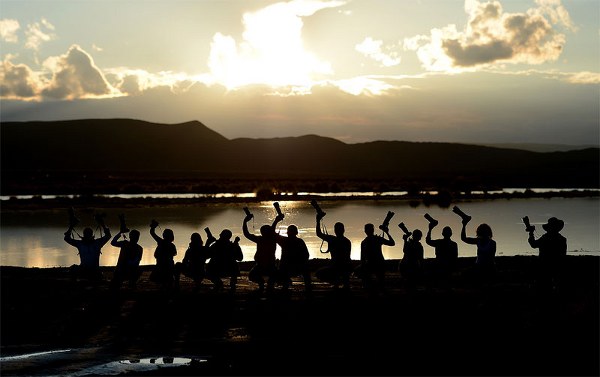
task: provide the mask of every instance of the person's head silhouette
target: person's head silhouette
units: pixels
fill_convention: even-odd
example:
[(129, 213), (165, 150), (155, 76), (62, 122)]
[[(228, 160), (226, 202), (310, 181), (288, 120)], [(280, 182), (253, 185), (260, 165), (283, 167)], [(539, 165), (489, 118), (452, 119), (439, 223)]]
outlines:
[(564, 221), (560, 220), (556, 217), (552, 217), (548, 219), (547, 223), (542, 225), (543, 228), (546, 232), (551, 233), (558, 233), (563, 229), (564, 225)]
[(422, 232), (419, 230), (417, 229), (412, 232), (412, 239), (415, 241), (420, 241), (422, 237)]
[(336, 236), (340, 237), (344, 235), (345, 229), (344, 224), (340, 222), (336, 222), (334, 225), (334, 232), (336, 235)]
[(483, 223), (477, 227), (476, 232), (476, 236), (479, 238), (491, 239), (493, 236), (491, 227), (487, 224)]
[(163, 232), (163, 236), (164, 240), (165, 240), (169, 242), (173, 242), (174, 240), (174, 234), (172, 230), (168, 228), (166, 228)]
[(369, 224), (365, 224), (364, 229), (364, 231), (367, 236), (370, 236), (374, 234), (374, 225), (371, 223), (367, 223)]
[(264, 224), (266, 225), (262, 225), (260, 229), (260, 232), (262, 236), (268, 236), (272, 234), (272, 229), (270, 225)]
[(220, 240), (227, 241), (229, 241), (230, 240), (232, 236), (232, 232), (228, 229), (224, 229), (220, 234)]
[(442, 231), (442, 236), (445, 238), (449, 239), (452, 235), (452, 230), (449, 226), (445, 226)]
[(93, 240), (94, 238), (94, 233), (92, 228), (88, 227), (86, 227), (85, 229), (84, 227), (83, 233), (82, 240), (87, 241)]
[(298, 229), (296, 225), (289, 225), (287, 229), (287, 233), (288, 237), (294, 238), (295, 237), (298, 235)]
[(134, 243), (136, 243), (138, 242), (140, 237), (140, 233), (139, 231), (134, 229), (129, 232), (130, 241)]
[(202, 246), (203, 242), (200, 234), (196, 232), (193, 232), (190, 238), (190, 245), (197, 245)]

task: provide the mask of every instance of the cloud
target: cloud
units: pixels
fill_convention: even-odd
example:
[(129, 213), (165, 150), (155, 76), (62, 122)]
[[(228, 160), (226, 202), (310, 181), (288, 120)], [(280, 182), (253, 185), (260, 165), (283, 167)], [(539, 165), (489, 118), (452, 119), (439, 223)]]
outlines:
[(415, 50), (424, 68), (433, 71), (448, 71), (466, 69), (498, 63), (516, 63), (539, 64), (558, 59), (566, 41), (565, 35), (558, 32), (555, 27), (560, 25), (569, 30), (576, 30), (566, 9), (561, 5), (560, 0), (536, 0), (537, 7), (528, 10), (524, 13), (505, 13), (499, 1), (481, 2), (477, 0), (465, 0), (465, 10), (468, 15), (468, 23), (463, 31), (458, 31), (454, 25), (433, 29), (429, 36), (421, 35), (406, 39), (403, 44), (406, 50)]
[(242, 35), (242, 40), (239, 44), (233, 37), (217, 33), (213, 37), (208, 63), (213, 80), (230, 88), (253, 84), (267, 84), (275, 87), (288, 85), (301, 86), (309, 86), (315, 77), (332, 74), (331, 64), (321, 61), (315, 56), (304, 49), (302, 39), (303, 17), (308, 17), (323, 9), (338, 7), (346, 3), (342, 1), (295, 0), (293, 1), (276, 3), (252, 13), (244, 13), (243, 18), (244, 31)]
[(0, 38), (5, 42), (14, 43), (18, 42), (17, 30), (18, 31), (20, 27), (20, 23), (16, 20), (10, 19), (2, 19), (0, 22)]
[(38, 50), (41, 44), (48, 41), (52, 40), (56, 38), (56, 36), (53, 32), (55, 28), (51, 23), (46, 20), (47, 19), (42, 18), (40, 22), (33, 23), (28, 25), (26, 32), (25, 30), (26, 40), (25, 47), (29, 49)]
[(0, 91), (2, 98), (9, 99), (13, 99), (34, 100), (39, 93), (41, 88), (44, 84), (40, 77), (30, 69), (27, 65), (21, 64), (13, 65), (9, 58), (2, 62), (0, 69)]
[(98, 67), (96, 67), (91, 56), (77, 45), (72, 45), (66, 54), (56, 57), (49, 58), (44, 62), (44, 66), (52, 72), (52, 78), (50, 84), (42, 91), (42, 95), (53, 98), (62, 99), (87, 98), (92, 97), (114, 96), (119, 94), (107, 81)]
[(399, 65), (401, 60), (398, 56), (396, 52), (384, 53), (381, 48), (384, 41), (378, 40), (374, 40), (370, 37), (366, 37), (360, 44), (355, 45), (355, 50), (374, 60), (380, 63), (385, 67), (389, 67)]

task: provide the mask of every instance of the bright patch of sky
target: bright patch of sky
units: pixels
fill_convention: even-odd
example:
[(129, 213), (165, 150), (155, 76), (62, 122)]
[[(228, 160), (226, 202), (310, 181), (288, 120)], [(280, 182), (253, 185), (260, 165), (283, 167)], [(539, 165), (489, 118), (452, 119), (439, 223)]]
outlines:
[[(136, 1), (0, 0), (0, 88), (2, 121), (99, 117), (128, 117), (168, 123), (197, 119), (227, 136), (284, 136), (295, 134), (316, 133), (349, 141), (376, 139), (517, 141), (521, 140), (576, 143), (598, 139), (598, 86), (600, 82), (600, 15), (597, 0), (415, 0), (397, 1), (375, 0), (206, 1), (183, 0), (142, 2)], [(523, 93), (530, 94), (519, 103), (513, 103)], [(580, 130), (579, 137), (568, 130), (574, 127)], [(566, 89), (572, 97), (563, 96)]]

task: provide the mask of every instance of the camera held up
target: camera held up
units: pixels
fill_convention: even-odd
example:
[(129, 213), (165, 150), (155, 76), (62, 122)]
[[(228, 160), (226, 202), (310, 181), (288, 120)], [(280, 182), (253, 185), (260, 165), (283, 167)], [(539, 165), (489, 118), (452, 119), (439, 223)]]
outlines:
[(320, 207), (315, 199), (312, 199), (310, 203), (316, 211), (318, 216), (319, 217), (321, 218), (325, 216), (326, 214)]
[(388, 231), (387, 230), (389, 229), (389, 224), (391, 220), (395, 213), (389, 210), (383, 222), (379, 227), (379, 229)]
[(431, 217), (427, 212), (424, 216), (428, 221), (430, 225), (431, 229), (432, 228), (438, 225), (439, 221)]
[(463, 223), (467, 223), (471, 220), (471, 216), (470, 216), (466, 214), (456, 206), (454, 206), (452, 210), (452, 211), (458, 215), (462, 218)]
[(535, 226), (533, 226), (530, 224), (530, 220), (529, 220), (528, 216), (524, 216), (522, 219), (522, 220), (526, 227), (526, 232), (531, 232), (535, 230)]
[(413, 233), (408, 230), (403, 222), (402, 222), (398, 224), (399, 228), (403, 231), (405, 235), (409, 236)]

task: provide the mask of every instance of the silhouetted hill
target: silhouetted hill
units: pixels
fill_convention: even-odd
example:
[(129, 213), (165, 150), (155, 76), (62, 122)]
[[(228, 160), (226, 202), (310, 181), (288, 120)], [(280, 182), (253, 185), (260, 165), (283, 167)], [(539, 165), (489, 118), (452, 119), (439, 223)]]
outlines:
[(266, 182), (275, 187), (285, 181), (293, 181), (293, 189), (305, 190), (309, 182), (331, 180), (343, 184), (350, 182), (368, 182), (365, 188), (410, 189), (425, 187), (463, 189), (511, 187), (599, 187), (599, 148), (547, 153), (462, 144), (391, 141), (381, 141), (353, 144), (315, 135), (265, 139), (240, 138), (229, 140), (198, 122), (175, 124), (159, 124), (127, 119), (94, 119), (50, 122), (13, 122), (1, 124), (2, 194), (9, 195), (35, 189), (76, 193), (84, 189), (93, 192), (117, 191), (216, 190), (218, 182), (245, 182), (257, 187)]

